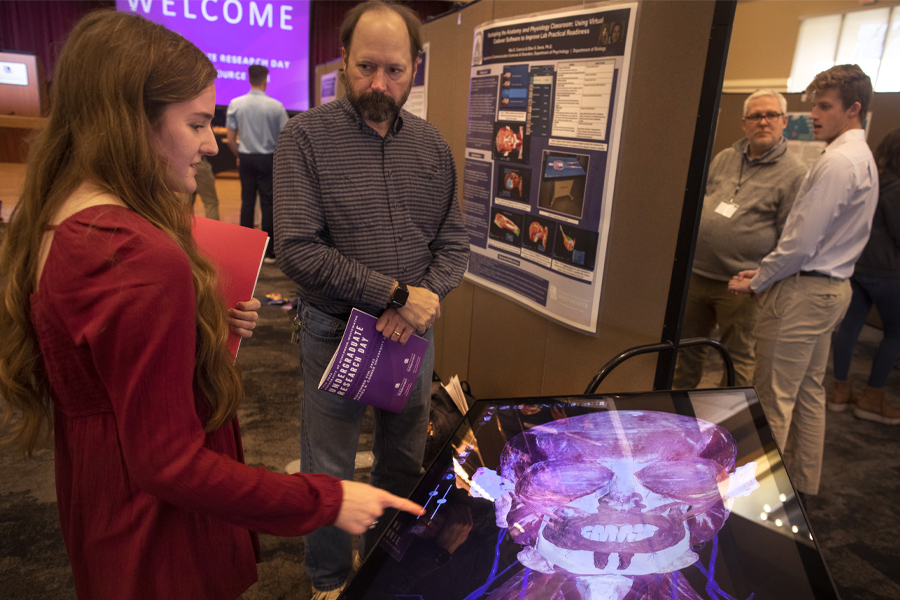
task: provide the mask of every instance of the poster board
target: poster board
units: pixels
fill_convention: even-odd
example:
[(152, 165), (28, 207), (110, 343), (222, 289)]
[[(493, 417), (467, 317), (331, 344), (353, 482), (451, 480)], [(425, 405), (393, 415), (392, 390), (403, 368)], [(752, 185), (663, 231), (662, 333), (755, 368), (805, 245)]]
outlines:
[[(715, 3), (675, 0), (639, 3), (615, 187), (596, 334), (589, 335), (556, 322), (514, 300), (466, 280), (440, 303), (442, 315), (435, 323), (435, 370), (444, 377), (455, 374), (469, 381), (478, 398), (581, 392), (600, 366), (628, 347), (659, 342), (663, 325), (702, 86)], [(465, 215), (468, 209), (462, 196), (468, 99), (475, 28), (491, 20), (563, 8), (582, 9), (582, 2), (533, 1), (507, 2), (484, 0), (466, 5), (461, 11), (428, 23), (422, 28), (431, 46), (430, 70), (441, 75), (430, 79), (429, 119), (439, 130), (452, 149), (459, 176), (460, 204)], [(637, 391), (651, 389), (657, 357), (647, 354), (625, 362), (606, 379), (600, 388)]]
[[(825, 150), (827, 143), (814, 138), (812, 118), (809, 112), (787, 112), (788, 123), (782, 134), (787, 140), (788, 152), (794, 153), (810, 169)], [(868, 125), (871, 121), (873, 112), (869, 111), (863, 123), (863, 129), (868, 139)]]
[(342, 59), (338, 58), (328, 62), (316, 65), (314, 78), (315, 86), (315, 106), (319, 106), (328, 102), (331, 90), (323, 89), (323, 82), (326, 78), (330, 81), (333, 76), (334, 88), (333, 94), (334, 98), (340, 98), (344, 93), (344, 87), (339, 76), (340, 69), (342, 68)]
[(321, 97), (320, 104), (326, 104), (336, 99), (337, 95), (338, 71), (331, 71), (320, 76), (320, 81)]
[(812, 121), (808, 112), (787, 112), (788, 123), (782, 134), (787, 140), (788, 151), (795, 154), (809, 169), (819, 157), (826, 147), (826, 142), (814, 140)]
[(407, 100), (403, 107), (407, 111), (427, 121), (428, 103), (428, 73), (430, 49), (430, 43), (424, 42), (423, 48), (418, 57), (416, 75)]
[(466, 279), (509, 298), (568, 327), (591, 333), (596, 332), (625, 102), (636, 20), (636, 3), (549, 12), (485, 23), (475, 28), (471, 67), (462, 196), (471, 252)]

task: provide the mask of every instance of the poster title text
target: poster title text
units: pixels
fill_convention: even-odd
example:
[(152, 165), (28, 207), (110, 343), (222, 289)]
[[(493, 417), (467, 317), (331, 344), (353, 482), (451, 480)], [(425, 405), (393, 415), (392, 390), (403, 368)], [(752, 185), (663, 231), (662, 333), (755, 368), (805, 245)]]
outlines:
[(513, 43), (590, 34), (590, 26), (604, 23), (604, 18), (589, 18), (587, 19), (577, 19), (560, 23), (554, 23), (534, 24), (527, 27), (514, 27), (502, 28), (487, 32), (487, 37), (491, 39), (496, 43)]

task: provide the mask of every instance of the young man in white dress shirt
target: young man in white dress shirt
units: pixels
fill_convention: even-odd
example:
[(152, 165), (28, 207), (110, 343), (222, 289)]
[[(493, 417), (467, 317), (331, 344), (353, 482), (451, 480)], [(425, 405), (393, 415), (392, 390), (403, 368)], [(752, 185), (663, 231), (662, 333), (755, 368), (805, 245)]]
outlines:
[[(787, 102), (782, 94), (762, 88), (745, 99), (741, 123), (745, 136), (717, 155), (711, 163), (706, 184), (687, 301), (682, 326), (682, 338), (709, 337), (717, 324), (721, 333), (720, 341), (730, 353), (734, 363), (736, 386), (753, 385), (755, 366), (755, 326), (759, 304), (754, 297), (728, 294), (728, 282), (736, 272), (756, 267), (765, 256), (775, 248), (807, 170), (807, 165), (788, 149), (783, 131), (787, 125)], [(673, 389), (689, 389), (699, 387), (708, 351), (706, 347), (687, 347), (679, 351), (673, 385)]]
[(839, 65), (817, 75), (807, 89), (814, 103), (811, 113), (815, 139), (827, 142), (826, 150), (809, 171), (799, 191), (776, 248), (763, 259), (759, 269), (739, 272), (728, 286), (733, 293), (767, 293), (762, 297), (756, 326), (757, 358), (754, 384), (793, 483), (802, 494), (817, 495), (820, 481), (825, 428), (826, 400), (823, 382), (832, 332), (844, 316), (850, 302), (851, 288), (848, 280), (867, 241), (878, 197), (878, 171), (861, 127), (872, 96), (872, 82), (857, 65)]

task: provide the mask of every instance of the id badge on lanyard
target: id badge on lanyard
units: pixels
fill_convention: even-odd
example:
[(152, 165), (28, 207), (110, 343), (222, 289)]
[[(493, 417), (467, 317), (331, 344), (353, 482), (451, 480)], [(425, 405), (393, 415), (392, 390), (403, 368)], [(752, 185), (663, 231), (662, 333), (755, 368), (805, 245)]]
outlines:
[(719, 203), (717, 207), (715, 208), (715, 212), (725, 217), (730, 219), (734, 215), (738, 208), (738, 205), (734, 203), (732, 199), (727, 202), (723, 201)]

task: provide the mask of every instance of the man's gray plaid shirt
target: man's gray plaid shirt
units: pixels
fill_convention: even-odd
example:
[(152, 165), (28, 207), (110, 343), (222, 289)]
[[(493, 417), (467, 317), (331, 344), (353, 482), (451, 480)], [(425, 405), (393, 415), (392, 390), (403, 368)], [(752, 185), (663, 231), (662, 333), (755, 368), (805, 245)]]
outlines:
[(394, 280), (429, 289), (442, 299), (460, 283), (468, 261), (469, 247), (456, 196), (457, 188), (456, 168), (449, 147), (434, 126), (403, 110), (385, 139), (363, 122), (345, 98), (301, 113), (290, 120), (280, 134), (275, 152), (275, 198), (274, 209), (276, 252), (281, 270), (299, 285), (301, 299), (332, 315), (346, 314), (354, 307), (377, 315), (387, 306)]

